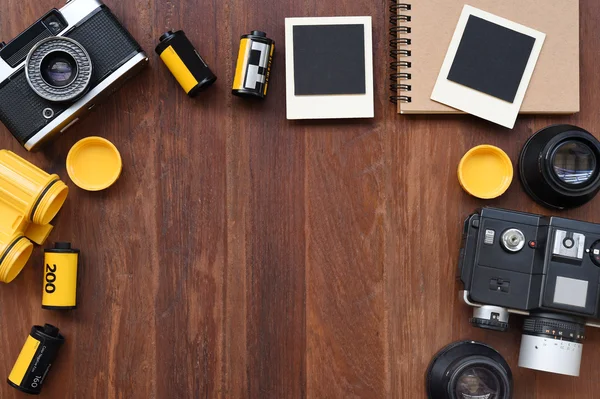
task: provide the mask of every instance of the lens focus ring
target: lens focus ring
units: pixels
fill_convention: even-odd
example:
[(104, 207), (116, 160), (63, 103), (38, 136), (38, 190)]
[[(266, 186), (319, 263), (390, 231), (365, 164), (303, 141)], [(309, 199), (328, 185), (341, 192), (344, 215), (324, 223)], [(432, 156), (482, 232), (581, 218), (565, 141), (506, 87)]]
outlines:
[[(89, 86), (92, 75), (92, 63), (88, 53), (79, 43), (69, 38), (63, 37), (51, 37), (41, 41), (31, 49), (27, 58), (26, 65), (26, 77), (31, 88), (41, 97), (47, 100), (55, 102), (62, 102), (75, 100), (85, 93)], [(64, 85), (54, 85), (43, 77), (47, 74), (42, 70), (45, 59), (61, 53), (66, 54), (74, 61), (73, 70), (74, 78)]]
[(584, 325), (574, 322), (550, 319), (543, 317), (530, 317), (524, 320), (523, 331), (524, 334), (539, 336), (546, 336), (574, 342), (582, 342), (585, 338), (585, 329)]

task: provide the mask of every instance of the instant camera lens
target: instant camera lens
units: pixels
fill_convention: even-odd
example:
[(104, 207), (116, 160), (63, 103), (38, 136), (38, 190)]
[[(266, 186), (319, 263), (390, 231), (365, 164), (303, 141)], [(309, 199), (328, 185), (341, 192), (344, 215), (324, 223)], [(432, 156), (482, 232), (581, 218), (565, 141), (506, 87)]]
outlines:
[(50, 37), (39, 42), (30, 50), (26, 62), (26, 76), (29, 84), (36, 94), (47, 100), (55, 102), (63, 102), (74, 101), (87, 92), (92, 76), (92, 62), (86, 50), (79, 43), (72, 39), (64, 37)]
[(600, 143), (593, 135), (581, 128), (569, 125), (555, 125), (541, 130), (533, 135), (526, 143), (522, 149), (519, 161), (519, 167), (520, 177), (525, 190), (535, 201), (547, 207), (558, 209), (566, 209), (580, 206), (591, 200), (600, 191)]
[(471, 341), (462, 341), (448, 345), (435, 355), (427, 371), (426, 380), (426, 391), (429, 399), (510, 399), (512, 395), (512, 374), (508, 365), (501, 355), (492, 348), (482, 343)]

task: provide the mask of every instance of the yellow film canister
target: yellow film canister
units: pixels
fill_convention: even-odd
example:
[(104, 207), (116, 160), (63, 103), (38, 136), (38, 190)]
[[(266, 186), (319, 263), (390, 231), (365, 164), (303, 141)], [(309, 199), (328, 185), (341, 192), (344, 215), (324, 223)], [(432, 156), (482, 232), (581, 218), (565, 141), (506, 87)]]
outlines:
[(49, 324), (42, 326), (33, 326), (30, 333), (8, 378), (9, 385), (24, 393), (36, 395), (40, 393), (45, 380), (52, 364), (65, 340), (63, 336), (59, 333), (59, 329)]
[(73, 249), (70, 243), (62, 242), (56, 242), (54, 248), (44, 250), (45, 259), (42, 301), (42, 309), (62, 310), (75, 309), (77, 306), (77, 286), (79, 251), (78, 249)]
[(459, 164), (458, 171), (458, 177), (461, 187), (468, 193), (475, 197), (483, 199), (491, 199), (496, 198), (503, 194), (509, 187), (513, 178), (513, 168), (511, 160), (505, 152), (499, 148), (491, 145), (481, 145), (471, 149), (464, 155)]
[(197, 51), (182, 30), (174, 32), (170, 31), (163, 34), (160, 38), (155, 50), (165, 64), (181, 86), (190, 97), (196, 96), (214, 83), (217, 79), (204, 60)]

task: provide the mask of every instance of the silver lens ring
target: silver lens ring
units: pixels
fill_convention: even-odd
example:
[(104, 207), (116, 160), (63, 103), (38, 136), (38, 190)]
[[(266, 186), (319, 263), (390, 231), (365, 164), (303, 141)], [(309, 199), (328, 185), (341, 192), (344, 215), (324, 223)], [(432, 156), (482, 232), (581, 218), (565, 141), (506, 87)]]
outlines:
[[(84, 47), (75, 40), (65, 37), (50, 37), (39, 42), (31, 49), (27, 57), (25, 70), (27, 81), (36, 94), (49, 101), (56, 102), (72, 101), (82, 96), (88, 89), (92, 75), (92, 61)], [(47, 68), (60, 64), (64, 66), (65, 70), (51, 71), (49, 79)], [(62, 60), (53, 64), (47, 61), (55, 57), (60, 57), (68, 59), (67, 61)], [(52, 76), (58, 77), (58, 83), (51, 80)]]

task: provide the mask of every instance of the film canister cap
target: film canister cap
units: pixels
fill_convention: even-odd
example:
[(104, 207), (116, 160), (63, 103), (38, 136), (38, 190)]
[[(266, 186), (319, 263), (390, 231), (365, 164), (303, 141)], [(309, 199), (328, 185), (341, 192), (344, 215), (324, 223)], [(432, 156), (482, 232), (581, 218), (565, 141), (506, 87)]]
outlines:
[(100, 137), (89, 137), (81, 140), (74, 145), (69, 152), (66, 161), (68, 174), (72, 181), (79, 187), (88, 191), (100, 191), (109, 187), (115, 183), (121, 174), (122, 168), (122, 160), (118, 149), (109, 141)]
[(78, 253), (81, 251), (78, 249), (72, 248), (72, 244), (69, 242), (56, 242), (53, 248), (45, 249), (44, 252), (51, 253)]
[(174, 33), (172, 30), (170, 30), (164, 33), (164, 34), (160, 36), (159, 41), (162, 42), (175, 34)]
[(497, 147), (489, 145), (481, 145), (471, 149), (464, 155), (459, 164), (458, 171), (458, 177), (461, 187), (468, 193), (475, 197), (483, 199), (491, 199), (496, 198), (503, 194), (509, 187), (513, 178), (513, 168), (511, 160), (505, 152)]

